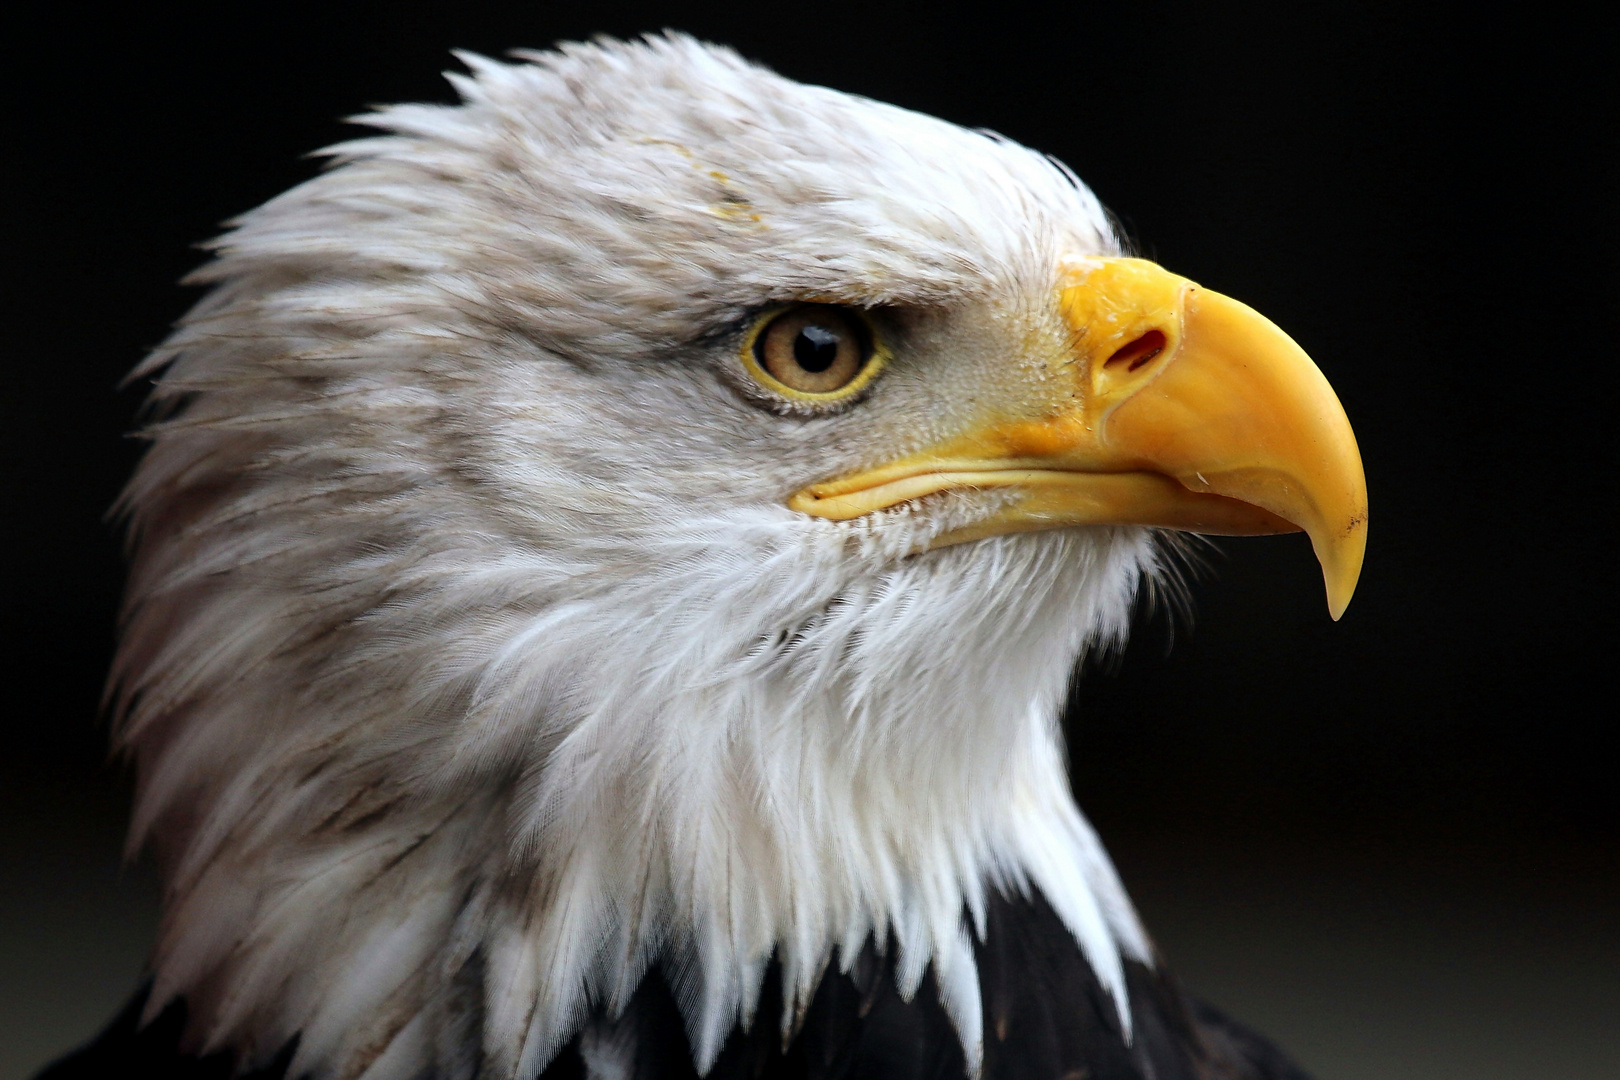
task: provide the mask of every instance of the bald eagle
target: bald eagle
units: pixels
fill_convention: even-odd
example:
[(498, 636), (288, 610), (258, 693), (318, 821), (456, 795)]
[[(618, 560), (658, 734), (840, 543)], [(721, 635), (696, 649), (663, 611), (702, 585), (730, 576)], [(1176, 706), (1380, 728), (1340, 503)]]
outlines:
[(1298, 346), (1252, 309), (1125, 253), (1094, 195), (1064, 166), (1000, 137), (782, 77), (685, 36), (463, 60), (458, 104), (391, 106), (361, 119), (374, 133), (328, 150), (329, 169), (237, 220), (193, 279), (211, 289), (135, 374), (151, 380), (149, 447), (123, 499), (134, 552), (113, 686), (118, 745), (138, 766), (131, 847), (156, 853), (166, 907), (145, 990), (105, 1034), (46, 1075), (432, 1080), (655, 1077), (1220, 1078), (1300, 1076), (1265, 1040), (1185, 995), (1166, 972), (1068, 783), (1058, 717), (1077, 658), (1123, 639), (1138, 592), (1166, 582), (1176, 533), (1308, 532), (1337, 618), (1360, 574), (1367, 506), (1356, 441), (1330, 386)]

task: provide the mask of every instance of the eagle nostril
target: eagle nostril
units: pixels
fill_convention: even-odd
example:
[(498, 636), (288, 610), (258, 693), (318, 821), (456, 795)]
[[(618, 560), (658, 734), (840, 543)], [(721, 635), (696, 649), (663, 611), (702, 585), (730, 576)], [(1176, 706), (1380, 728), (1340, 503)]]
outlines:
[(1165, 334), (1157, 330), (1150, 330), (1115, 351), (1104, 364), (1105, 369), (1119, 372), (1122, 367), (1126, 374), (1135, 372), (1158, 356), (1164, 349), (1166, 342)]

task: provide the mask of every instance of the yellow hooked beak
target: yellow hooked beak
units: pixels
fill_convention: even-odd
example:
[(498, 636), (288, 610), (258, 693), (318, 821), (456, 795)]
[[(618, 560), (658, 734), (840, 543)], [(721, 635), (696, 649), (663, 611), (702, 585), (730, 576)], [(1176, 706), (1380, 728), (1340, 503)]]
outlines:
[(1249, 307), (1136, 258), (1094, 258), (1069, 266), (1056, 303), (1072, 336), (1072, 352), (1042, 370), (1064, 373), (1031, 397), (1040, 403), (997, 414), (929, 449), (875, 469), (813, 485), (789, 499), (792, 509), (832, 520), (848, 520), (936, 492), (1009, 487), (1020, 496), (985, 521), (941, 536), (935, 546), (1017, 531), (1104, 524), (1133, 524), (1212, 534), (1251, 535), (1305, 530), (1323, 568), (1331, 616), (1339, 619), (1354, 592), (1364, 556), (1368, 502), (1359, 451), (1343, 408), (1320, 370), (1290, 337)]

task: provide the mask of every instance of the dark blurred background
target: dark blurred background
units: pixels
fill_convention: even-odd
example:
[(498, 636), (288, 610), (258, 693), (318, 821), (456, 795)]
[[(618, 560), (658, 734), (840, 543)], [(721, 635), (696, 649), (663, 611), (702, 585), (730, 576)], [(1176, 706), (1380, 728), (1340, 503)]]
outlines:
[(1494, 21), (1475, 5), (1127, 5), (1078, 1), (1046, 10), (987, 4), (966, 20), (916, 8), (823, 5), (351, 4), (37, 9), (5, 46), (3, 517), (7, 705), (0, 737), (0, 1080), (20, 1078), (95, 1030), (135, 985), (157, 915), (150, 872), (119, 867), (128, 777), (107, 759), (98, 696), (112, 641), (121, 568), (116, 530), (103, 519), (138, 451), (127, 437), (140, 396), (117, 382), (196, 297), (175, 284), (222, 221), (312, 174), (305, 152), (345, 137), (339, 118), (381, 101), (446, 99), (450, 47), (488, 52), (675, 26), (733, 46), (785, 73), (1000, 132), (1068, 161), (1120, 217), (1145, 255), (1265, 311), (1311, 351), (1336, 387), (1359, 434), (1373, 500), (1369, 552), (1360, 590), (1342, 623), (1329, 622), (1310, 546), (1300, 537), (1224, 542), (1209, 550), (1190, 622), (1149, 615), (1125, 655), (1086, 673), (1072, 718), (1075, 785), (1172, 963), (1193, 987), (1274, 1035), (1324, 1080), (1620, 1077), (1620, 801), (1611, 699), (1615, 560), (1604, 516), (1615, 502), (1616, 130), (1610, 31), (1546, 4)]

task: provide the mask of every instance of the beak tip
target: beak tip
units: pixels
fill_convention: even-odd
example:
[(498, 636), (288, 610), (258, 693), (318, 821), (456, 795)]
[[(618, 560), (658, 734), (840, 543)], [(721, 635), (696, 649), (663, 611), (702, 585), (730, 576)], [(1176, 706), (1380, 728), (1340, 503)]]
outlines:
[(1333, 542), (1319, 545), (1314, 543), (1323, 572), (1329, 611), (1332, 621), (1339, 621), (1350, 603), (1358, 584), (1365, 554), (1366, 536), (1366, 517), (1364, 509), (1353, 521), (1348, 530)]

